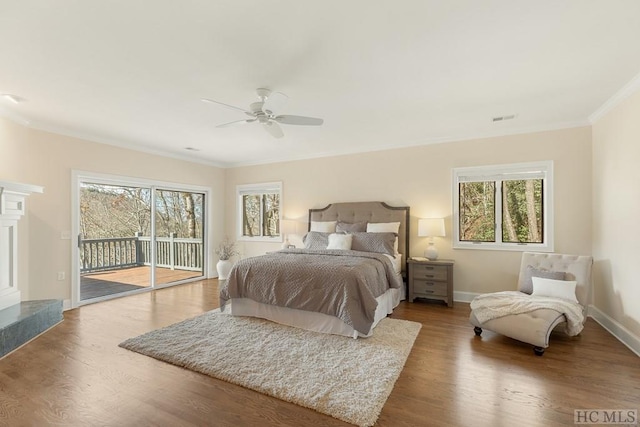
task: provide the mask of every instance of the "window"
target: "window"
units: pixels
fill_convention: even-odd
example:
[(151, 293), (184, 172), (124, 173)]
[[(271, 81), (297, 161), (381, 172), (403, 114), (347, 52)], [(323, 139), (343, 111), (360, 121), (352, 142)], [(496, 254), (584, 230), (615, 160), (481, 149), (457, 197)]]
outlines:
[(477, 249), (553, 251), (553, 211), (552, 207), (553, 165), (552, 161), (482, 167), (456, 168), (453, 172), (454, 198), (453, 233), (453, 248)]
[(237, 186), (238, 213), (238, 240), (266, 241), (281, 241), (280, 227), (281, 215), (280, 204), (281, 206), (281, 182), (269, 183), (245, 185)]

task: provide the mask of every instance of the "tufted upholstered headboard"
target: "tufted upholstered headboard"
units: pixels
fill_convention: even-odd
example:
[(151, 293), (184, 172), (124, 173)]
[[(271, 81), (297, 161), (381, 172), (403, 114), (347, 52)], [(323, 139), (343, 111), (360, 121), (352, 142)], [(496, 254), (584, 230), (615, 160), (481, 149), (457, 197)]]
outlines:
[(383, 202), (349, 202), (347, 203), (337, 203), (331, 204), (323, 208), (309, 210), (309, 229), (312, 221), (342, 221), (350, 223), (361, 222), (381, 223), (386, 222), (400, 222), (398, 241), (398, 252), (402, 254), (402, 268), (403, 276), (405, 275), (407, 262), (407, 256), (409, 252), (409, 207), (392, 207)]
[(526, 268), (530, 265), (534, 268), (565, 272), (565, 280), (576, 280), (576, 298), (585, 308), (590, 302), (592, 280), (591, 275), (593, 261), (591, 256), (584, 256), (548, 253), (537, 253), (523, 252), (519, 278), (519, 288), (524, 279)]

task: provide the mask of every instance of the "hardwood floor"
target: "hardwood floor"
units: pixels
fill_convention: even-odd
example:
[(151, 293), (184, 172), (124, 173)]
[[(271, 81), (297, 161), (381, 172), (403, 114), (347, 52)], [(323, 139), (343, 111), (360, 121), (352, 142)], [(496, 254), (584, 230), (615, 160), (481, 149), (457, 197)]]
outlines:
[[(168, 325), (218, 307), (217, 280), (207, 280), (81, 307), (64, 313), (65, 321), (11, 354), (0, 360), (0, 425), (19, 426), (324, 426), (349, 426), (343, 422), (307, 409), (125, 350), (116, 346), (124, 339)], [(456, 303), (452, 309), (436, 303), (401, 303), (392, 317), (421, 322), (423, 326), (405, 366), (378, 420), (380, 426), (573, 426), (573, 409), (640, 409), (640, 359), (590, 318), (581, 337), (574, 338), (554, 333), (551, 346), (543, 357), (534, 357), (531, 346), (485, 331), (481, 339), (475, 337), (467, 320), (469, 311), (468, 304)]]

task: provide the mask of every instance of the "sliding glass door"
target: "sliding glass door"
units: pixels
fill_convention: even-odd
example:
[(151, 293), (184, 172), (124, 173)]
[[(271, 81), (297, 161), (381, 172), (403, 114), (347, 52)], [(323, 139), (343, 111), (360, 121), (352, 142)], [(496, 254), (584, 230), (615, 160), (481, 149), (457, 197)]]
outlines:
[(155, 189), (155, 234), (156, 242), (155, 283), (159, 286), (182, 280), (203, 276), (204, 248), (204, 194), (193, 192), (177, 191), (162, 189)]
[(151, 287), (149, 267), (145, 267), (145, 259), (141, 249), (139, 235), (150, 235), (151, 213), (149, 206), (151, 192), (148, 188), (110, 185), (93, 182), (80, 182), (80, 233), (78, 237), (80, 264), (80, 300), (84, 301)]
[(78, 271), (77, 275), (78, 289), (75, 303), (82, 304), (180, 283), (204, 277), (206, 255), (205, 240), (205, 210), (206, 192), (198, 188), (177, 189), (164, 186), (144, 185), (134, 182), (114, 182), (108, 179), (77, 177), (77, 192), (78, 243), (77, 248)]

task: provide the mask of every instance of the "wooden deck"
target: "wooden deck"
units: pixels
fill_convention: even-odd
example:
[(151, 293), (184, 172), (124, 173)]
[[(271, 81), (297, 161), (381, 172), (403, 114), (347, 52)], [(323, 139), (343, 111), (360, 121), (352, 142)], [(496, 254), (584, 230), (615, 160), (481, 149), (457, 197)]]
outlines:
[[(130, 291), (150, 287), (151, 273), (151, 266), (141, 266), (122, 269), (91, 273), (81, 275), (81, 279), (80, 300), (86, 300)], [(161, 285), (201, 276), (201, 272), (156, 267), (156, 284)]]

